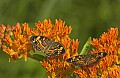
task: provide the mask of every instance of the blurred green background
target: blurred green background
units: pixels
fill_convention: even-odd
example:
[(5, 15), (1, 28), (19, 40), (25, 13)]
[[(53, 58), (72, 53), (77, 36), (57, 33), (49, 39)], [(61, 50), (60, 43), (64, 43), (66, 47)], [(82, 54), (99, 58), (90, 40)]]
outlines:
[[(100, 37), (100, 36), (103, 32), (107, 32), (107, 30), (111, 27), (118, 27), (120, 30), (120, 0), (23, 0), (0, 0), (0, 24), (6, 24), (4, 25), (10, 24), (11, 26), (17, 24), (15, 23), (20, 22), (21, 24), (25, 22), (29, 23), (29, 25), (34, 27), (34, 23), (38, 22), (39, 20), (42, 21), (45, 19), (49, 19), (50, 18), (53, 22), (54, 24), (56, 18), (57, 19), (61, 19), (66, 22), (66, 25), (71, 25), (73, 29), (71, 35), (69, 36), (73, 39), (79, 39), (80, 43), (79, 48), (79, 52), (90, 35), (93, 38)], [(42, 68), (40, 63), (34, 60), (30, 59), (26, 62), (25, 63), (23, 59), (16, 61), (18, 62), (13, 62), (8, 63), (8, 56), (6, 55), (2, 52), (0, 52), (0, 78), (41, 78), (45, 78), (46, 75), (45, 70), (46, 69)]]

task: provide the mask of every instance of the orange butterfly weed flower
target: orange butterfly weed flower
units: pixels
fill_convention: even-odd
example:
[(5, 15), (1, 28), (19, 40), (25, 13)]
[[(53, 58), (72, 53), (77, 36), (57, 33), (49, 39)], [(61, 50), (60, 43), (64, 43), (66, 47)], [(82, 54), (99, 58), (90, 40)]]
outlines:
[(27, 58), (32, 56), (30, 52), (30, 50), (34, 50), (32, 44), (30, 43), (30, 39), (31, 35), (39, 36), (44, 36), (57, 42), (61, 43), (65, 49), (65, 54), (63, 54), (63, 55), (45, 59), (44, 61), (41, 61), (43, 67), (47, 70), (48, 78), (68, 78), (73, 74), (78, 76), (82, 78), (88, 78), (86, 77), (95, 78), (100, 77), (104, 78), (109, 77), (115, 78), (120, 77), (119, 73), (120, 69), (119, 64), (120, 64), (119, 60), (120, 56), (120, 38), (118, 38), (118, 28), (110, 28), (107, 33), (104, 32), (101, 36), (100, 38), (93, 39), (93, 41), (91, 41), (91, 44), (96, 48), (94, 48), (92, 53), (102, 52), (106, 52), (107, 54), (107, 56), (99, 61), (99, 62), (93, 65), (88, 67), (86, 66), (82, 66), (77, 68), (73, 65), (66, 62), (66, 59), (70, 58), (70, 57), (78, 55), (78, 47), (79, 43), (78, 39), (75, 40), (70, 38), (69, 35), (70, 34), (72, 29), (71, 26), (67, 26), (62, 20), (56, 20), (55, 24), (53, 24), (51, 20), (44, 20), (44, 22), (39, 22), (35, 24), (36, 28), (32, 28), (26, 23), (25, 23), (21, 25), (18, 23), (17, 22), (16, 26), (12, 26), (8, 25), (6, 26), (2, 24), (1, 26), (0, 24), (0, 46), (5, 53), (9, 55), (10, 58), (14, 59), (14, 61), (15, 61), (20, 58), (24, 58), (26, 62), (27, 60)]
[[(63, 40), (67, 42), (64, 42), (66, 43), (62, 42), (65, 47), (66, 51), (65, 55), (64, 53), (63, 56), (55, 57), (46, 59), (43, 63), (42, 61), (42, 65), (45, 69), (46, 68), (48, 74), (50, 78), (69, 78), (70, 76), (68, 73), (69, 69), (71, 74), (72, 72), (73, 74), (73, 72), (75, 68), (72, 64), (71, 66), (68, 62), (67, 64), (66, 60), (68, 57), (69, 59), (71, 55), (79, 55), (77, 54), (78, 52), (77, 51), (79, 42), (77, 41), (79, 40), (74, 41), (76, 40), (71, 40), (70, 42), (70, 39), (65, 40), (67, 39)], [(72, 51), (70, 51), (70, 46), (72, 46)], [(56, 76), (52, 77), (52, 73), (56, 74), (54, 75)], [(67, 43), (68, 42), (70, 43)]]
[[(76, 70), (73, 72), (77, 75), (82, 78), (88, 78), (86, 77), (95, 78), (99, 78), (97, 77), (106, 78), (110, 77), (113, 78), (119, 78), (120, 76), (120, 68), (119, 64), (120, 64), (119, 60), (120, 56), (120, 38), (118, 36), (118, 28), (111, 28), (107, 31), (109, 32), (107, 33), (104, 32), (101, 36), (101, 37), (97, 39), (96, 37), (96, 39), (94, 38), (92, 42), (91, 40), (91, 43), (95, 48), (92, 53), (102, 52), (106, 52), (107, 54), (107, 56), (102, 59), (97, 63), (94, 65), (88, 67), (84, 66), (80, 68), (85, 68), (82, 70), (83, 69)], [(86, 68), (88, 69), (85, 69)]]
[[(64, 47), (66, 51), (67, 52), (63, 55), (58, 57), (48, 58), (44, 61), (42, 63), (43, 67), (46, 68), (48, 75), (48, 77), (67, 77), (66, 73), (67, 73), (66, 69), (66, 65), (70, 65), (66, 62), (66, 59), (70, 57), (71, 52), (70, 50), (71, 42), (73, 42), (72, 46), (73, 44), (76, 47), (75, 44), (75, 43), (78, 44), (78, 40), (75, 41), (74, 39), (73, 41), (69, 38), (69, 34), (70, 34), (72, 29), (71, 26), (68, 26), (64, 24), (66, 23), (61, 20), (56, 20), (56, 23), (54, 24), (53, 25), (51, 20), (44, 20), (44, 22), (39, 22), (35, 24), (36, 28), (32, 28), (26, 23), (25, 23), (21, 25), (18, 23), (14, 26), (6, 25), (8, 26), (2, 25), (0, 27), (1, 32), (0, 33), (1, 37), (0, 41), (1, 47), (4, 52), (9, 55), (9, 57), (15, 60), (15, 61), (19, 58), (24, 58), (26, 62), (28, 56), (31, 57), (30, 50), (34, 50), (31, 43), (30, 42), (30, 37), (31, 35), (40, 36), (38, 35), (42, 36), (49, 37), (47, 38), (57, 41), (55, 42), (60, 42)], [(64, 71), (63, 73), (59, 73), (62, 71)], [(78, 46), (76, 49), (75, 51), (77, 50)]]
[(0, 30), (1, 30), (0, 34), (2, 35), (0, 41), (1, 39), (1, 45), (0, 45), (4, 52), (9, 55), (9, 57), (14, 59), (15, 61), (19, 58), (23, 58), (22, 57), (26, 60), (25, 61), (27, 60), (27, 55), (30, 50), (32, 50), (32, 46), (29, 42), (29, 38), (32, 34), (32, 28), (30, 28), (29, 29), (28, 24), (24, 23), (21, 27), (19, 22), (18, 24), (17, 22), (16, 26), (12, 26), (8, 25), (7, 26), (3, 25), (0, 26)]
[[(101, 74), (107, 73), (108, 73), (108, 76), (113, 77), (115, 78), (119, 77), (120, 77), (120, 76), (116, 75), (116, 77), (114, 75), (114, 73), (117, 73), (115, 72), (120, 70), (119, 69), (119, 64), (118, 66), (119, 62), (119, 57), (120, 59), (119, 54), (120, 56), (119, 52), (120, 46), (119, 48), (120, 42), (120, 38), (118, 36), (118, 28), (111, 28), (107, 31), (109, 32), (107, 33), (104, 32), (99, 39), (92, 39), (94, 40), (90, 43), (96, 48), (94, 51), (95, 52), (106, 52), (108, 55), (99, 62), (96, 66), (96, 68), (99, 68), (99, 70), (105, 72), (100, 74), (102, 75), (100, 76), (103, 78), (107, 77), (106, 76)], [(113, 69), (117, 67), (115, 66), (117, 66), (118, 70), (114, 71), (115, 70), (112, 70), (113, 74), (113, 75), (111, 74), (110, 76), (110, 70), (108, 69)], [(120, 74), (119, 72), (118, 73)]]
[(78, 40), (74, 41), (76, 40), (71, 40), (69, 36), (69, 35), (71, 32), (72, 28), (69, 26), (68, 28), (67, 24), (65, 27), (65, 23), (61, 20), (56, 20), (56, 24), (55, 25), (51, 24), (51, 21), (44, 21), (43, 23), (39, 22), (36, 24), (36, 25), (40, 31), (40, 34), (54, 40), (58, 42), (61, 42), (66, 51), (65, 54), (62, 55), (57, 57), (49, 58), (42, 62), (42, 66), (45, 68), (46, 68), (48, 76), (48, 78), (64, 78), (62, 77), (66, 78), (70, 78), (69, 77), (67, 73), (68, 72), (67, 67), (69, 65), (66, 61), (67, 57), (68, 59), (72, 53), (70, 50), (70, 46), (73, 45), (74, 45), (73, 48), (77, 50), (74, 51), (75, 55), (77, 52), (78, 44), (79, 44)]

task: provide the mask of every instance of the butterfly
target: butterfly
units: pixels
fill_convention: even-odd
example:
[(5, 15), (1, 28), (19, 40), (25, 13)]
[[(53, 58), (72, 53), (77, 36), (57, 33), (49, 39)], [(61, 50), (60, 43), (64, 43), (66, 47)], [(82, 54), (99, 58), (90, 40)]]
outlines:
[(47, 57), (50, 57), (59, 56), (65, 53), (65, 50), (63, 46), (61, 46), (63, 45), (58, 42), (56, 42), (44, 36), (32, 36), (30, 37), (30, 41), (32, 44), (34, 49), (40, 51), (40, 52), (44, 52)]
[(93, 65), (99, 61), (99, 60), (103, 58), (108, 54), (105, 52), (99, 52), (97, 53), (92, 54), (82, 55), (74, 56), (70, 58), (69, 57), (66, 61), (69, 63), (71, 63), (76, 66), (89, 66)]

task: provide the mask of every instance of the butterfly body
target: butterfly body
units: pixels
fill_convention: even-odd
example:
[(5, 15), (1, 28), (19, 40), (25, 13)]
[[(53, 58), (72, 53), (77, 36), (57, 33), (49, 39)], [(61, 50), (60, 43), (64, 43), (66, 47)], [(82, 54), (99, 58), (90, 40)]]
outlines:
[(66, 61), (69, 63), (71, 63), (75, 65), (76, 66), (88, 66), (92, 65), (96, 63), (102, 58), (103, 58), (108, 54), (105, 52), (100, 52), (92, 54), (82, 55), (74, 56), (70, 58), (69, 57)]
[(44, 36), (32, 36), (30, 37), (30, 41), (32, 44), (34, 49), (40, 51), (40, 52), (44, 52), (46, 56), (50, 57), (59, 56), (65, 53), (65, 50), (63, 46), (58, 42), (56, 42)]

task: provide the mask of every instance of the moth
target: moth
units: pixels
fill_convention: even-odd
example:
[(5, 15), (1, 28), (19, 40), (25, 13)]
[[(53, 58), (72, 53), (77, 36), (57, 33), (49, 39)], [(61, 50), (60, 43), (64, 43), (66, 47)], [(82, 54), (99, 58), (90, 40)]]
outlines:
[(47, 57), (50, 57), (59, 56), (65, 53), (65, 50), (63, 46), (61, 46), (63, 45), (58, 42), (56, 42), (44, 36), (32, 36), (30, 37), (30, 41), (32, 44), (34, 49), (44, 53)]
[(71, 63), (76, 66), (89, 66), (93, 65), (99, 61), (99, 60), (103, 58), (108, 54), (105, 52), (99, 52), (97, 53), (92, 54), (82, 55), (74, 56), (70, 58), (69, 57), (66, 61), (69, 63)]

